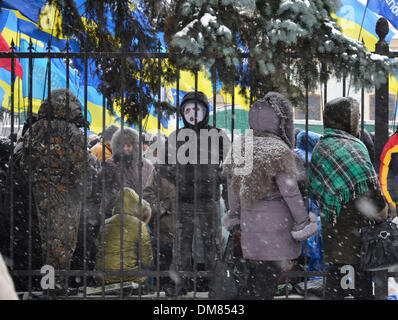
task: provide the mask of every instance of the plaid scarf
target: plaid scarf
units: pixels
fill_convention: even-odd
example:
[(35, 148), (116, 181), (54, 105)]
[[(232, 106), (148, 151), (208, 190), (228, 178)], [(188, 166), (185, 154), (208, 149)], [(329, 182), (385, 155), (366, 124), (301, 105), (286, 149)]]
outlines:
[(372, 164), (367, 150), (364, 144), (358, 139), (344, 131), (331, 129), (326, 129), (324, 135), (314, 150), (312, 156), (309, 175), (310, 184), (309, 187), (309, 196), (319, 201), (323, 218), (326, 222), (332, 220), (333, 226), (338, 218), (342, 205), (343, 205), (357, 198), (364, 193), (370, 188), (376, 190), (380, 189), (377, 175)]

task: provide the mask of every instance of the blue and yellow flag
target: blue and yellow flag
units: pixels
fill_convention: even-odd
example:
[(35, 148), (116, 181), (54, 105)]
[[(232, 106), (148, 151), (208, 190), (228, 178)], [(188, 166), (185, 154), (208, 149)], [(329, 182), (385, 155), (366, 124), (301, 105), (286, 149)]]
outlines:
[[(356, 40), (363, 41), (366, 48), (370, 51), (375, 51), (375, 45), (379, 39), (375, 30), (377, 21), (379, 17), (362, 3), (357, 0), (340, 0), (341, 5), (338, 11), (332, 15), (336, 19), (342, 30), (342, 33), (351, 38)], [(394, 35), (394, 32), (390, 30), (386, 37), (386, 40), (389, 44)], [(360, 29), (362, 24), (362, 30)]]
[[(344, 34), (349, 37), (356, 40), (363, 41), (365, 46), (369, 51), (374, 52), (375, 50), (375, 46), (379, 39), (375, 31), (377, 22), (379, 18), (371, 9), (371, 1), (369, 0), (368, 7), (356, 0), (340, 0), (341, 6), (334, 16), (337, 20)], [(389, 91), (397, 95), (398, 93), (398, 76), (390, 74), (389, 79)], [(386, 37), (386, 41), (390, 43), (395, 34), (391, 29)], [(362, 30), (360, 28), (363, 21)]]
[(378, 14), (386, 18), (394, 27), (394, 28), (398, 29), (398, 3), (394, 0), (368, 0), (367, 4), (369, 9)]

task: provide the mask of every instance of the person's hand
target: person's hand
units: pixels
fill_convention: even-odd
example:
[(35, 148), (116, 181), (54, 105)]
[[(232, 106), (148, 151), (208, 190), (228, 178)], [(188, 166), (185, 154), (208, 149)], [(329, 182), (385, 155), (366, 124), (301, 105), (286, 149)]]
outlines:
[(380, 222), (384, 221), (388, 218), (389, 212), (389, 210), (391, 215), (391, 208), (393, 208), (393, 206), (389, 204), (386, 203), (385, 207), (381, 210), (375, 215), (375, 220), (376, 222)]

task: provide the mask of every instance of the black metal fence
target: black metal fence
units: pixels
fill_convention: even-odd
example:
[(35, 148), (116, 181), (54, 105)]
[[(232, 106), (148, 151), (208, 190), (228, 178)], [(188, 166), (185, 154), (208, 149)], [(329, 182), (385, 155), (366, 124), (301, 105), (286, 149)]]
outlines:
[[(34, 84), (33, 79), (33, 67), (35, 59), (42, 58), (48, 59), (48, 69), (47, 76), (48, 96), (51, 96), (51, 59), (58, 58), (64, 59), (66, 66), (70, 65), (71, 59), (76, 58), (83, 59), (85, 68), (83, 76), (85, 85), (83, 107), (85, 120), (87, 120), (88, 103), (87, 99), (88, 59), (97, 58), (103, 56), (119, 60), (123, 66), (128, 58), (140, 60), (141, 71), (137, 69), (142, 90), (143, 60), (148, 58), (157, 59), (159, 63), (159, 78), (162, 74), (161, 64), (163, 60), (169, 57), (167, 53), (101, 52), (103, 53), (69, 52), (68, 47), (65, 52), (56, 52), (34, 53), (30, 45), (30, 52), (15, 52), (14, 46), (10, 53), (0, 52), (0, 59), (11, 59), (11, 105), (10, 109), (11, 121), (10, 126), (11, 138), (8, 179), (9, 192), (1, 197), (9, 215), (9, 245), (10, 270), (13, 277), (23, 277), (26, 285), (24, 298), (31, 298), (35, 294), (32, 283), (34, 277), (44, 277), (42, 270), (33, 268), (33, 257), (32, 248), (34, 244), (32, 210), (34, 203), (32, 179), (32, 164), (29, 165), (27, 184), (28, 193), (23, 196), (28, 203), (28, 212), (15, 212), (15, 199), (22, 196), (15, 193), (15, 162), (20, 160), (15, 158), (14, 150), (17, 142), (14, 134), (17, 130), (14, 122), (16, 110), (14, 103), (15, 58), (20, 59), (24, 58), (29, 60), (28, 87), (28, 109), (29, 151), (31, 152), (32, 138), (32, 96)], [(59, 293), (55, 290), (46, 289), (42, 291), (55, 299), (157, 299), (165, 298), (160, 292), (159, 281), (160, 277), (170, 275), (168, 270), (160, 270), (159, 263), (153, 270), (143, 270), (141, 266), (141, 252), (139, 252), (139, 267), (137, 271), (131, 271), (123, 270), (123, 231), (124, 225), (123, 213), (120, 226), (121, 242), (120, 271), (106, 271), (102, 260), (103, 269), (99, 271), (89, 270), (85, 258), (82, 270), (74, 270), (69, 267), (64, 270), (55, 270), (56, 275), (65, 277), (65, 286), (69, 287), (69, 278), (78, 276), (82, 279), (80, 290)], [(15, 257), (15, 250), (22, 250), (14, 246), (16, 233), (15, 224), (16, 215), (25, 215), (27, 222), (27, 247), (21, 249), (26, 251), (26, 268), (22, 270), (15, 267), (12, 263)], [(325, 266), (322, 272), (308, 271), (307, 254), (305, 254), (303, 271), (284, 271), (281, 276), (285, 278), (286, 290), (283, 298), (290, 299), (287, 285), (290, 279), (301, 278), (304, 282), (304, 295), (296, 299), (308, 298), (307, 282), (309, 277), (323, 277), (323, 288), (327, 274)], [(143, 292), (141, 283), (133, 290), (133, 294), (127, 293), (123, 287), (126, 282), (122, 279), (128, 276), (153, 277), (157, 280), (154, 289), (151, 293)], [(187, 298), (198, 299), (207, 299), (206, 294), (198, 294), (197, 289), (198, 279), (212, 275), (212, 270), (202, 271), (197, 269), (196, 265), (197, 254), (194, 253), (194, 271), (178, 270), (171, 270), (175, 275), (193, 276), (193, 294)], [(86, 165), (83, 176), (83, 200), (82, 208), (84, 237), (83, 238), (83, 255), (87, 257), (87, 239), (88, 233), (87, 208), (88, 179), (89, 169)], [(387, 299), (387, 276), (397, 276), (397, 273), (377, 272), (375, 276), (375, 294), (378, 299)], [(120, 287), (110, 295), (107, 290), (104, 277), (111, 275), (120, 277)], [(94, 294), (88, 285), (87, 278), (95, 276), (102, 278), (102, 283), (99, 287), (99, 291)], [(213, 78), (213, 126), (216, 126), (216, 84)], [(173, 256), (177, 258), (178, 252), (177, 228), (182, 227), (174, 223), (175, 233), (173, 251)], [(176, 83), (177, 93), (176, 106), (181, 105), (179, 69), (177, 69), (177, 79)], [(140, 188), (136, 191), (139, 195), (140, 212), (142, 216), (142, 173), (140, 169)], [(235, 108), (235, 97), (232, 91), (231, 123), (234, 130)], [(121, 94), (125, 89), (125, 79), (131, 75), (125, 75), (125, 68), (121, 67)], [(305, 124), (308, 133), (308, 89), (306, 93)], [(362, 119), (361, 129), (364, 130), (364, 101), (362, 92), (361, 111)], [(104, 97), (103, 102), (103, 130), (104, 132), (107, 114)], [(122, 99), (121, 104), (121, 127), (125, 127), (125, 116)], [(222, 248), (222, 241), (221, 229), (217, 228), (218, 249)], [(140, 146), (142, 146), (142, 112), (139, 123)], [(176, 215), (180, 214), (178, 191), (175, 201)], [(47, 132), (47, 154), (49, 154), (51, 132)], [(65, 88), (69, 88), (70, 75), (67, 67)], [(158, 262), (159, 256), (160, 240), (157, 235), (156, 252)], [(160, 110), (161, 90), (160, 82), (157, 94)], [(324, 101), (327, 102), (327, 84), (324, 83)], [(157, 215), (157, 230), (152, 231), (159, 236), (159, 214)], [(85, 148), (87, 150), (87, 128), (84, 128)], [(198, 77), (195, 73), (195, 91), (198, 91)], [(47, 225), (47, 244), (49, 244), (49, 231), (52, 225)], [(103, 226), (105, 220), (104, 212), (99, 212)], [(65, 163), (69, 163), (71, 155), (67, 153), (65, 157)], [(105, 237), (103, 232), (98, 239), (104, 243)], [(158, 129), (160, 129), (161, 114), (159, 112), (158, 121)], [(67, 182), (66, 188), (68, 196), (71, 187)], [(67, 198), (67, 211), (72, 200)], [(140, 111), (148, 107), (140, 103)], [(217, 224), (220, 226), (220, 216), (216, 216)], [(47, 209), (47, 224), (51, 223)], [(102, 192), (105, 192), (105, 183), (102, 182)], [(50, 189), (48, 184), (46, 192), (49, 197)], [(142, 157), (142, 148), (140, 148), (138, 157)], [(177, 114), (177, 130), (179, 127), (179, 118)], [(51, 165), (51, 159), (47, 159), (47, 165)], [(305, 161), (308, 169), (308, 154)], [(102, 151), (105, 160), (105, 146)], [(249, 56), (242, 55), (241, 59), (245, 59)], [(177, 191), (180, 186), (177, 179)], [(87, 164), (87, 153), (84, 160)], [(159, 197), (156, 204), (159, 208)], [(342, 94), (345, 95), (345, 85)], [(67, 255), (66, 260), (72, 259)], [(140, 227), (140, 240), (142, 231)], [(174, 222), (178, 221), (174, 216)], [(67, 231), (64, 237), (68, 237)], [(251, 95), (250, 104), (253, 99)], [(177, 164), (177, 175), (179, 169)]]

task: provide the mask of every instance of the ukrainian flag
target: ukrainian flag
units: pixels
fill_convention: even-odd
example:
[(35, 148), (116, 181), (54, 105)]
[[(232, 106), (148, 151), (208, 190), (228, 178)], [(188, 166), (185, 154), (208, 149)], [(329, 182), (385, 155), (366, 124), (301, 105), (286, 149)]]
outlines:
[[(62, 34), (58, 35), (57, 30), (61, 25), (61, 16), (54, 8), (47, 5), (45, 0), (32, 2), (23, 0), (7, 1), (2, 2), (2, 11), (0, 15), (0, 26), (1, 34), (8, 43), (14, 41), (17, 51), (28, 52), (28, 40), (32, 39), (35, 52), (46, 52), (48, 43), (51, 39), (53, 53), (65, 49), (67, 39)], [(98, 84), (98, 78), (92, 76), (92, 68), (89, 72), (87, 92), (87, 112), (90, 125), (90, 130), (97, 133), (103, 130), (103, 118), (102, 95), (92, 86)], [(43, 99), (47, 97), (48, 87), (46, 83), (47, 59), (34, 59), (33, 75), (35, 78), (33, 82), (33, 113), (37, 112)], [(14, 101), (15, 111), (27, 112), (28, 100), (28, 59), (23, 59), (22, 65), (25, 72), (23, 79), (15, 78)], [(84, 107), (84, 79), (77, 73), (80, 71), (80, 75), (84, 74), (84, 69), (80, 61), (75, 59), (75, 63), (80, 69), (69, 68), (70, 78), (69, 87), (79, 99)], [(51, 89), (66, 87), (66, 67), (62, 59), (51, 59)], [(1, 106), (10, 109), (11, 105), (11, 74), (6, 70), (0, 68), (0, 98)], [(115, 105), (115, 113), (106, 112), (105, 126), (112, 124), (120, 125), (120, 109)], [(149, 130), (157, 130), (157, 121), (155, 112), (151, 111), (147, 118), (143, 120)], [(70, 41), (72, 51), (81, 51), (75, 41)], [(167, 121), (162, 118), (162, 130), (168, 131)], [(43, 9), (46, 14), (46, 18), (41, 18), (40, 13)], [(78, 1), (78, 5), (82, 8), (83, 1)]]
[[(356, 0), (340, 0), (341, 6), (337, 12), (332, 16), (336, 19), (342, 30), (343, 34), (351, 38), (358, 40), (360, 34), (360, 41), (363, 41), (366, 48), (370, 51), (375, 51), (375, 46), (379, 39), (375, 31), (376, 25), (379, 18), (374, 12), (366, 8), (365, 5)], [(398, 91), (398, 80), (397, 75), (389, 74), (389, 91), (397, 95)], [(386, 40), (389, 44), (395, 33), (390, 29), (390, 30), (386, 37)], [(363, 27), (361, 32), (361, 25), (363, 19), (363, 21)], [(364, 20), (364, 16), (365, 10), (367, 11)]]
[[(376, 25), (379, 18), (374, 12), (366, 8), (362, 3), (357, 0), (340, 0), (341, 5), (338, 11), (331, 16), (336, 19), (342, 30), (342, 33), (351, 38), (358, 40), (359, 35), (360, 37), (359, 41), (363, 41), (366, 48), (370, 51), (375, 51), (375, 46), (379, 39), (375, 31)], [(390, 30), (386, 37), (386, 40), (389, 44), (394, 35), (394, 31)], [(362, 19), (363, 21), (362, 32), (361, 30)]]

